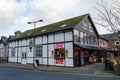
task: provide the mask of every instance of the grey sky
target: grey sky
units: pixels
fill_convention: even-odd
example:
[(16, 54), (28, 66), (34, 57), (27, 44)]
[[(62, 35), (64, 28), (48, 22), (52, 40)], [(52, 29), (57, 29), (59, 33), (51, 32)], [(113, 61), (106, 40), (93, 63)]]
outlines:
[[(92, 17), (96, 17), (98, 15), (93, 7), (95, 7), (97, 2), (100, 2), (100, 0), (1, 0), (0, 3), (0, 36), (4, 35), (8, 36), (9, 35), (13, 35), (16, 30), (18, 30), (25, 31), (25, 30), (33, 28), (33, 25), (27, 24), (28, 21), (32, 21), (42, 19), (45, 21), (37, 24), (36, 27), (46, 25), (55, 22), (70, 18), (82, 15), (83, 14), (90, 13), (91, 16), (93, 20), (94, 22), (94, 18)], [(97, 25), (96, 24), (97, 31), (98, 29), (99, 34), (104, 34), (109, 32), (105, 29)], [(107, 0), (105, 1), (110, 1), (107, 3), (110, 3), (111, 0)]]

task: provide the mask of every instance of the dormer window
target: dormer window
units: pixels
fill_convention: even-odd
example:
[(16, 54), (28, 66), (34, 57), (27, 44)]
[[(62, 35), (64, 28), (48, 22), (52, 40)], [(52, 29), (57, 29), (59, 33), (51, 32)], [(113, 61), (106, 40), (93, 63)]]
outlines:
[(64, 24), (59, 27), (64, 27), (68, 24)]
[(44, 29), (43, 28), (42, 32), (46, 31), (47, 29), (48, 28)]

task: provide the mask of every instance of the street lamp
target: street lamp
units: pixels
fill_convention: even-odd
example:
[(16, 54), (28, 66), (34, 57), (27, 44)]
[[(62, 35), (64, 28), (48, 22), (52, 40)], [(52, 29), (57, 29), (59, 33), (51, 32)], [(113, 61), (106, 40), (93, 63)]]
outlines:
[[(34, 63), (35, 59), (34, 61), (35, 55), (35, 35), (33, 35), (33, 65)], [(36, 23), (41, 22), (43, 22), (43, 20), (40, 20), (32, 22), (27, 22), (28, 24), (32, 24), (33, 22), (34, 25), (33, 34), (35, 34), (35, 31)]]
[(39, 22), (43, 22), (43, 20), (39, 20), (37, 21), (31, 22), (27, 22), (28, 24), (32, 24), (33, 22), (34, 26), (34, 30), (35, 29), (36, 23)]

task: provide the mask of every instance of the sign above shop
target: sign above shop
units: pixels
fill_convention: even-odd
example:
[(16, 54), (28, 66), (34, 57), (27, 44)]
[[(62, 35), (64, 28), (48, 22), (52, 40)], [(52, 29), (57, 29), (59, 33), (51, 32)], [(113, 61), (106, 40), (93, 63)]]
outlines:
[(76, 50), (80, 50), (80, 47), (75, 47), (74, 49)]
[(64, 48), (64, 44), (62, 43), (59, 43), (55, 44), (55, 46), (56, 49), (63, 48)]

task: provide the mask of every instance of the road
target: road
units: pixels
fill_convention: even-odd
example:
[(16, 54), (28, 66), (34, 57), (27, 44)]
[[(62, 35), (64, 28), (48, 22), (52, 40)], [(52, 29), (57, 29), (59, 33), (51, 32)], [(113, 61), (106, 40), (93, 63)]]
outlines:
[(47, 72), (38, 71), (30, 70), (15, 69), (5, 68), (0, 68), (0, 80), (120, 80), (120, 77), (105, 77), (93, 76), (83, 75), (67, 74), (61, 73)]

